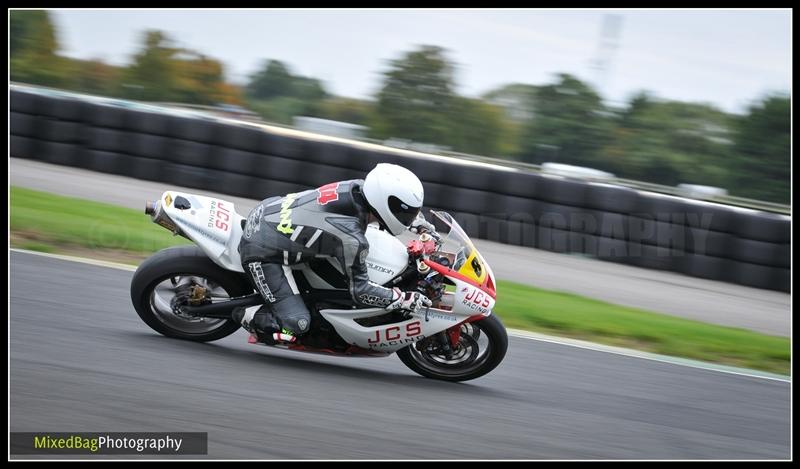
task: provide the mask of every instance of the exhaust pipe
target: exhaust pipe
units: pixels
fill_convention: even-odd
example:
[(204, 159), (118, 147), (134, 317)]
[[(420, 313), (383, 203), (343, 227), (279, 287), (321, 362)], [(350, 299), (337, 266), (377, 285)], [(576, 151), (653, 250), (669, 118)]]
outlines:
[(186, 237), (178, 228), (174, 222), (169, 217), (164, 210), (160, 200), (156, 201), (146, 201), (144, 213), (150, 216), (153, 222), (169, 230), (175, 235), (180, 235)]

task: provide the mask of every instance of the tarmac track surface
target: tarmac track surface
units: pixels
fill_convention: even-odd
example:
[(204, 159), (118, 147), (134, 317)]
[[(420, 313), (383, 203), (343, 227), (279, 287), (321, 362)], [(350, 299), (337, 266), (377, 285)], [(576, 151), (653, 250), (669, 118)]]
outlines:
[(208, 457), (232, 459), (666, 459), (786, 459), (790, 457), (790, 382), (740, 376), (512, 337), (505, 361), (489, 375), (466, 383), (454, 384), (425, 379), (408, 370), (397, 358), (335, 358), (247, 345), (243, 331), (215, 343), (199, 344), (162, 337), (147, 327), (134, 312), (128, 292), (132, 272), (14, 252), (10, 254), (10, 431), (208, 431), (209, 449)]

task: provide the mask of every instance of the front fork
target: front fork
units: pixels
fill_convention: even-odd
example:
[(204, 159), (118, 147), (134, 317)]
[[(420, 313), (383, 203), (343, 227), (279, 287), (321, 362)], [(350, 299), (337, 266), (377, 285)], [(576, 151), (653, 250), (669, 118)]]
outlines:
[(441, 339), (445, 342), (449, 341), (449, 345), (451, 349), (455, 349), (458, 345), (460, 341), (461, 336), (461, 332), (462, 326), (476, 321), (481, 320), (488, 316), (480, 315), (472, 316), (465, 321), (444, 331), (440, 333)]
[(462, 324), (458, 324), (437, 334), (435, 339), (439, 342), (439, 347), (447, 359), (451, 358), (460, 341)]

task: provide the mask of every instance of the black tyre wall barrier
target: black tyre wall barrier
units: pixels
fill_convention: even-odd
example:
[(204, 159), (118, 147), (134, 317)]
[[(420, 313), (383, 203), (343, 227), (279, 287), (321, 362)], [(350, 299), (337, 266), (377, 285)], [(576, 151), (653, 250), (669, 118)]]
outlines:
[(562, 205), (568, 205), (578, 207), (585, 207), (585, 198), (588, 184), (583, 182), (561, 179), (550, 177), (543, 177), (539, 182), (536, 192), (536, 198), (544, 201)]
[(755, 240), (782, 244), (790, 242), (790, 226), (785, 217), (769, 213), (750, 211), (744, 211), (735, 215), (735, 234), (740, 237)]
[(39, 124), (41, 127), (39, 136), (44, 140), (53, 142), (81, 144), (85, 142), (86, 138), (85, 132), (87, 128), (82, 123), (78, 122), (45, 118), (40, 120)]
[(426, 207), (450, 211), (470, 236), (508, 244), (533, 247), (655, 269), (669, 270), (701, 278), (726, 281), (761, 288), (790, 291), (790, 217), (638, 191), (631, 188), (552, 177), (516, 169), (322, 137), (293, 131), (191, 116), (138, 104), (107, 99), (81, 98), (12, 86), (10, 93), (10, 156), (26, 158), (225, 194), (258, 199), (314, 188), (332, 181), (363, 178), (379, 162), (399, 164), (413, 171), (424, 182)]
[(585, 206), (599, 211), (619, 213), (625, 214), (635, 212), (638, 207), (639, 192), (626, 187), (614, 186), (593, 183), (587, 185), (585, 192)]
[(76, 99), (65, 98), (49, 97), (43, 102), (47, 104), (39, 107), (38, 113), (45, 116), (61, 120), (72, 121), (79, 121), (83, 120), (86, 113), (87, 103)]
[[(30, 114), (38, 114), (41, 102), (44, 99), (38, 94), (25, 92), (12, 89), (9, 94), (9, 107), (12, 112), (16, 112)], [(46, 102), (44, 107), (47, 107)]]
[(33, 138), (26, 137), (12, 134), (10, 137), (10, 156), (15, 158), (34, 159), (37, 155), (37, 146), (39, 145), (39, 141)]
[[(265, 154), (274, 154), (270, 152), (270, 135), (257, 128), (238, 126), (223, 126), (216, 135), (216, 144), (225, 147)], [(299, 158), (302, 159), (302, 154)]]
[(725, 280), (736, 262), (724, 258), (699, 254), (685, 254), (676, 261), (677, 271), (691, 276), (715, 280)]
[(129, 150), (131, 154), (142, 157), (158, 159), (163, 159), (169, 148), (170, 138), (153, 134), (135, 132), (130, 142)]
[(735, 238), (731, 251), (735, 260), (768, 266), (788, 268), (790, 264), (790, 244), (780, 244), (742, 238)]
[(84, 157), (84, 148), (78, 145), (65, 143), (42, 141), (40, 144), (40, 150), (43, 161), (53, 164), (68, 166), (87, 167)]
[(167, 136), (171, 135), (172, 128), (173, 116), (155, 112), (137, 111), (131, 110), (128, 114), (126, 121), (128, 129), (135, 132), (143, 134), (148, 134), (162, 136)]
[(130, 128), (129, 122), (132, 113), (129, 109), (105, 104), (97, 104), (93, 103), (88, 105), (85, 110), (87, 123), (95, 126), (126, 130)]
[(776, 289), (785, 291), (789, 291), (789, 269), (779, 268), (755, 264), (740, 262), (733, 262), (733, 267), (728, 273), (726, 280), (736, 283), (757, 288), (766, 289)]
[(126, 131), (101, 127), (88, 127), (86, 133), (86, 145), (89, 149), (121, 153), (127, 151), (133, 147), (134, 134)]
[(36, 131), (39, 126), (37, 121), (41, 120), (37, 115), (11, 111), (9, 118), (10, 133), (13, 135), (27, 137), (36, 137)]

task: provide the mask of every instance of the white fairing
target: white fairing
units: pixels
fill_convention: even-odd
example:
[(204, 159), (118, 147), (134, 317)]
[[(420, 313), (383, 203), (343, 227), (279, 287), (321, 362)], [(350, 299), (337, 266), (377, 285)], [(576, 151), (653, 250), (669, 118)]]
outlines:
[[(173, 191), (166, 191), (162, 196), (159, 202), (160, 210), (164, 210), (171, 220), (176, 224), (180, 231), (202, 248), (214, 262), (227, 269), (243, 273), (238, 247), (242, 234), (242, 223), (243, 217), (236, 213), (234, 203), (219, 199)], [(191, 208), (182, 210), (175, 207), (175, 201), (179, 197), (183, 197), (189, 201)]]
[(445, 294), (438, 308), (432, 307), (414, 316), (403, 322), (372, 327), (364, 327), (355, 322), (354, 319), (381, 315), (387, 312), (382, 308), (376, 308), (353, 310), (341, 310), (331, 309), (321, 310), (320, 314), (331, 324), (345, 341), (356, 346), (381, 352), (391, 353), (420, 340), (450, 328), (476, 315), (489, 316), (496, 300), (471, 284), (452, 277), (450, 278), (455, 284), (455, 292)]
[(369, 273), (370, 280), (378, 284), (382, 285), (394, 278), (404, 270), (408, 264), (408, 257), (407, 250), (404, 244), (394, 236), (369, 224), (365, 234), (369, 244), (369, 252), (366, 261)]

